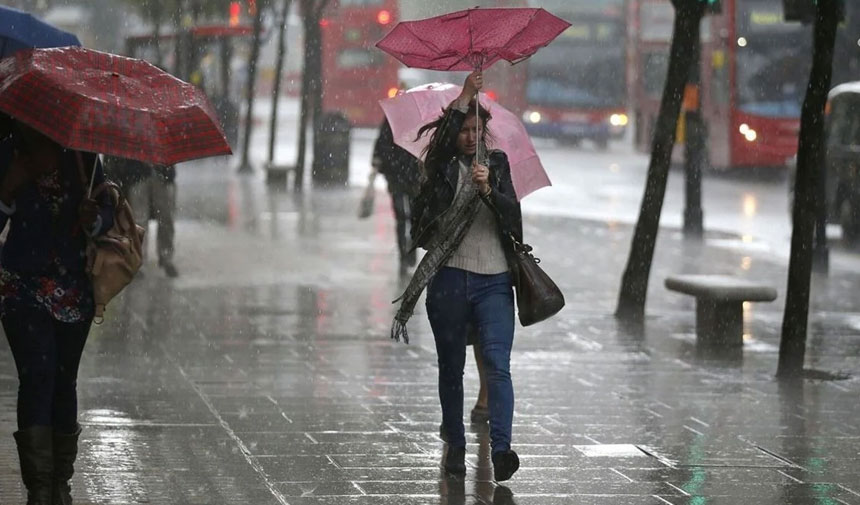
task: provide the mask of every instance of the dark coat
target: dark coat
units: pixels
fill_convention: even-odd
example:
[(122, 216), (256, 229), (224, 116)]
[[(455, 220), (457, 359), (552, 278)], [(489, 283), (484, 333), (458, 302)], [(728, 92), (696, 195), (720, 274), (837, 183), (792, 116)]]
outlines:
[[(60, 207), (60, 219), (56, 220), (33, 184), (23, 187), (14, 202), (15, 212), (11, 217), (0, 211), (0, 230), (9, 222), (10, 228), (0, 259), (1, 266), (22, 274), (43, 274), (52, 262), (55, 253), (62, 267), (71, 273), (84, 273), (86, 264), (86, 232), (78, 226), (78, 209), (87, 189), (81, 179), (74, 150), (64, 150), (60, 161), (61, 183), (68, 196)], [(108, 194), (99, 200), (101, 225), (95, 234), (100, 235), (113, 227), (114, 206)], [(11, 140), (0, 141), (0, 178), (4, 177), (13, 157)], [(89, 167), (87, 177), (91, 174), (94, 159), (91, 153), (82, 153), (84, 167)], [(94, 181), (96, 187), (105, 180), (100, 162), (97, 167)]]
[[(459, 165), (456, 157), (449, 154), (456, 152), (456, 139), (467, 115), (450, 107), (440, 128), (441, 134), (434, 149), (428, 152), (425, 168), (427, 178), (421, 186), (421, 190), (413, 205), (412, 222), (412, 232), (413, 246), (425, 248), (437, 230), (439, 218), (452, 204), (455, 196), (459, 175)], [(497, 223), (501, 241), (507, 255), (510, 259), (513, 254), (513, 245), (510, 239), (511, 234), (520, 243), (523, 239), (521, 208), (514, 191), (509, 164), (506, 154), (498, 149), (489, 152), (489, 183), (492, 189), (489, 196), (483, 199), (484, 203), (493, 209), (498, 217)]]
[(420, 186), (420, 167), (418, 159), (402, 148), (395, 144), (392, 131), (388, 121), (384, 120), (379, 129), (379, 134), (375, 142), (373, 154), (374, 163), (379, 173), (385, 176), (390, 193), (405, 193), (414, 197), (418, 193)]

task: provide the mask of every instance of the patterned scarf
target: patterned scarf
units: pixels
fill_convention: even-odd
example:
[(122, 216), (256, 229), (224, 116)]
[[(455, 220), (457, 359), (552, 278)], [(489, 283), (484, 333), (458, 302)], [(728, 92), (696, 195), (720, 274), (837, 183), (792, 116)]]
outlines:
[(442, 268), (457, 249), (468, 231), (478, 212), (481, 199), (471, 183), (461, 184), (451, 206), (442, 217), (442, 221), (431, 246), (418, 265), (409, 284), (403, 294), (392, 303), (400, 302), (400, 307), (395, 315), (391, 330), (391, 338), (398, 342), (402, 338), (405, 344), (410, 342), (407, 330), (407, 322), (411, 316), (422, 292), (436, 273)]

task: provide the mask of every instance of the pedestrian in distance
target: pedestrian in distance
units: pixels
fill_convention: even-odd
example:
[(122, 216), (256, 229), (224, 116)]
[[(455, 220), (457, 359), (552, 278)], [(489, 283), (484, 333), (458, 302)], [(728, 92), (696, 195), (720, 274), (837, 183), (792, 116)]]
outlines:
[(406, 324), (423, 290), (427, 287), (426, 308), (436, 346), (439, 371), (438, 389), (447, 444), (444, 468), (451, 474), (465, 474), (465, 432), (463, 422), (463, 381), (467, 336), (470, 326), (475, 330), (486, 375), (492, 460), (496, 481), (507, 481), (519, 468), (519, 457), (511, 448), (514, 394), (510, 371), (510, 358), (514, 335), (514, 301), (510, 260), (515, 256), (511, 236), (522, 242), (522, 220), (520, 206), (516, 197), (506, 154), (498, 150), (487, 152), (488, 124), (492, 120), (486, 108), (475, 109), (475, 99), (483, 84), (481, 72), (473, 72), (466, 77), (462, 92), (437, 120), (422, 127), (418, 136), (430, 134), (424, 165), (424, 180), (414, 204), (412, 218), (414, 243), (427, 250), (404, 293), (392, 327), (392, 338), (408, 340)]
[(385, 177), (391, 201), (396, 223), (396, 231), (399, 256), (399, 270), (401, 276), (406, 275), (409, 268), (414, 266), (416, 262), (416, 250), (411, 246), (410, 219), (413, 199), (417, 196), (420, 185), (420, 169), (418, 160), (407, 151), (395, 144), (391, 127), (386, 118), (380, 126), (378, 135), (374, 145), (372, 164), (373, 170)]
[[(158, 266), (164, 269), (166, 276), (173, 278), (179, 275), (173, 259), (175, 250), (174, 240), (175, 236), (176, 188), (175, 180), (176, 176), (175, 165), (163, 166), (130, 159), (114, 157), (105, 157), (105, 169), (107, 174), (121, 186), (132, 208), (135, 222), (146, 228), (151, 219), (155, 220), (157, 225), (156, 246)], [(147, 247), (144, 241), (143, 249), (145, 261)]]
[[(27, 505), (72, 504), (69, 479), (73, 476), (81, 428), (78, 422), (76, 382), (79, 365), (95, 310), (92, 284), (87, 273), (87, 237), (101, 236), (113, 227), (114, 206), (107, 194), (95, 201), (86, 197), (96, 155), (65, 149), (29, 127), (6, 118), (8, 135), (0, 141), (0, 227), (9, 226), (8, 236), (0, 258), (0, 319), (17, 368), (19, 383), (17, 403), (17, 430), (14, 434), (20, 462), (22, 480), (27, 490)], [(105, 180), (101, 166), (97, 164), (94, 177), (96, 187)]]

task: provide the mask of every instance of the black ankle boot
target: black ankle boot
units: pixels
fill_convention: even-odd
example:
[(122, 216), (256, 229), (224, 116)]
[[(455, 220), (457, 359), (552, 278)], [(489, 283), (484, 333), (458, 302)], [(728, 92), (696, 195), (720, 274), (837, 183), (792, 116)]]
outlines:
[(448, 473), (456, 475), (463, 475), (466, 473), (465, 458), (465, 447), (454, 447), (448, 446), (444, 468)]
[(512, 450), (508, 450), (492, 454), (492, 460), (494, 468), (494, 479), (498, 482), (509, 480), (519, 467), (519, 459), (517, 454)]
[(66, 434), (57, 432), (53, 432), (53, 447), (54, 467), (53, 490), (53, 505), (72, 505), (71, 487), (69, 482), (74, 473), (74, 465), (78, 451), (78, 441), (81, 431), (81, 427), (77, 426), (76, 432)]
[(27, 490), (27, 505), (52, 505), (53, 449), (53, 429), (49, 426), (35, 426), (13, 433), (17, 445), (23, 482)]

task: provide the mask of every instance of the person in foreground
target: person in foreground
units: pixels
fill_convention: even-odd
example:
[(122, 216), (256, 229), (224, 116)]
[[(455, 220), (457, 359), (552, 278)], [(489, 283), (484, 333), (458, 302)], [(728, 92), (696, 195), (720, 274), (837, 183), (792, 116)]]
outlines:
[[(18, 450), (22, 478), (28, 493), (27, 505), (70, 505), (72, 501), (69, 481), (73, 474), (81, 428), (77, 421), (76, 382), (79, 364), (94, 314), (93, 288), (86, 270), (87, 237), (102, 235), (113, 226), (114, 207), (110, 199), (96, 201), (85, 198), (96, 155), (67, 150), (23, 124), (12, 122), (6, 117), (8, 136), (0, 140), (0, 228), (9, 223), (10, 230), (0, 258), (0, 317), (18, 372), (17, 431), (14, 435)], [(104, 176), (99, 164), (95, 174), (95, 185), (102, 183)]]
[[(510, 357), (514, 334), (514, 299), (509, 258), (514, 256), (512, 237), (522, 241), (522, 220), (520, 206), (515, 195), (506, 154), (498, 150), (486, 152), (487, 126), (491, 118), (486, 108), (476, 112), (475, 98), (483, 83), (481, 72), (474, 72), (466, 78), (462, 93), (443, 113), (439, 119), (422, 127), (418, 135), (431, 134), (424, 165), (424, 178), (412, 214), (414, 244), (427, 250), (403, 296), (392, 327), (392, 339), (408, 341), (406, 324), (423, 290), (427, 286), (426, 309), (436, 343), (439, 371), (439, 394), (448, 447), (444, 467), (451, 474), (465, 474), (465, 433), (463, 421), (463, 376), (469, 327), (475, 328), (485, 369), (488, 390), (490, 434), (495, 481), (507, 481), (519, 468), (519, 458), (511, 448), (514, 395), (510, 371)], [(486, 153), (486, 159), (481, 159), (475, 153)]]

